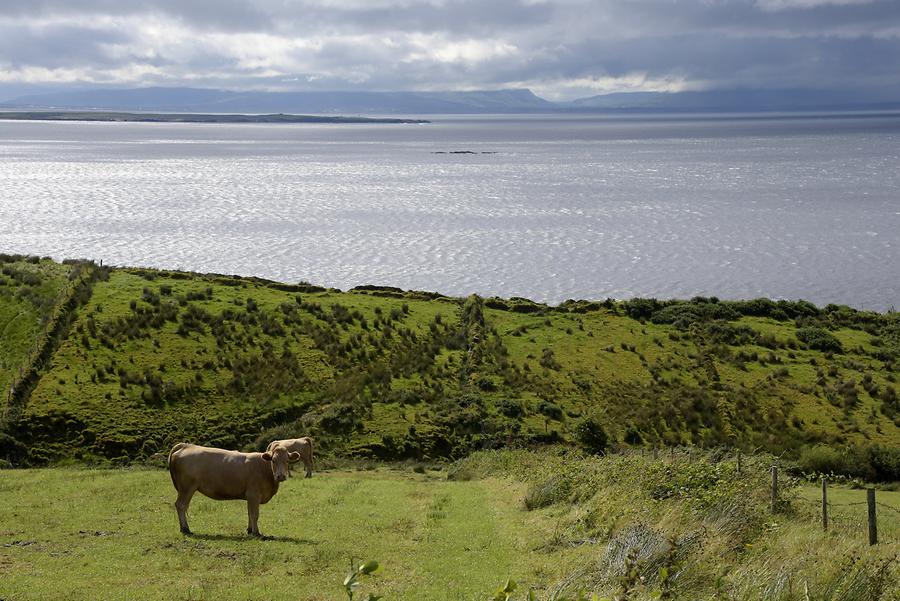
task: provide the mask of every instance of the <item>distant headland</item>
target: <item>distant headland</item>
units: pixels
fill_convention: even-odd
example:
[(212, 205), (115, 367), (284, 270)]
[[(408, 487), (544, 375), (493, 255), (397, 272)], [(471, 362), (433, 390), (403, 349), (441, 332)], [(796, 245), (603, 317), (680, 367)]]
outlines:
[(11, 120), (126, 122), (195, 123), (333, 123), (356, 124), (363, 123), (386, 124), (424, 124), (430, 121), (417, 119), (300, 115), (278, 113), (274, 114), (206, 114), (184, 113), (143, 113), (87, 111), (30, 111), (26, 112), (0, 112), (0, 119)]

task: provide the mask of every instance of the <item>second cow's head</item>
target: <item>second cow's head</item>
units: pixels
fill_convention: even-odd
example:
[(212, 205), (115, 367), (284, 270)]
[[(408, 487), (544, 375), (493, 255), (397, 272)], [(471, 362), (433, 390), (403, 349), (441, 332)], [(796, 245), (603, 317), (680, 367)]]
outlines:
[(290, 452), (280, 445), (262, 454), (262, 459), (270, 464), (274, 477), (277, 482), (282, 482), (287, 479), (289, 472), (288, 465), (301, 460), (301, 455), (297, 452)]

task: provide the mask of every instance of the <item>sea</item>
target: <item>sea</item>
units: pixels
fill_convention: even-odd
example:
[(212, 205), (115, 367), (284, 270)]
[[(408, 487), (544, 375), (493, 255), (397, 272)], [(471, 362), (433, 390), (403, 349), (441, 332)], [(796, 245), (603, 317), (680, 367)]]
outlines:
[(89, 259), (108, 264), (258, 276), (284, 282), (305, 282), (344, 289), (368, 283), (454, 295), (517, 296), (554, 304), (570, 299), (685, 298), (693, 297), (798, 299), (883, 311), (900, 307), (900, 114), (852, 114), (427, 116), (427, 124), (222, 124), (0, 121), (0, 252)]

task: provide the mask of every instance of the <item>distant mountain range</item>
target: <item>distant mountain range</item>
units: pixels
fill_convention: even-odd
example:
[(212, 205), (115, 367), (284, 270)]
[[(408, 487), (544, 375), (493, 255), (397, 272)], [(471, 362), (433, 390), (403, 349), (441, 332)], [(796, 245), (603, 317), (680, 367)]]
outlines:
[(249, 92), (188, 88), (138, 88), (134, 89), (100, 89), (36, 94), (14, 98), (0, 104), (12, 108), (37, 108), (199, 112), (246, 113), (357, 114), (421, 114), (468, 113), (553, 112), (555, 105), (534, 95), (531, 91), (522, 89), (494, 91), (454, 92)]
[(722, 90), (669, 93), (659, 92), (612, 93), (566, 102), (553, 102), (543, 99), (526, 89), (456, 92), (377, 92), (355, 91), (325, 92), (274, 92), (217, 90), (211, 89), (151, 87), (147, 88), (68, 90), (25, 95), (0, 101), (0, 107), (11, 109), (59, 109), (224, 113), (277, 113), (367, 115), (390, 114), (479, 114), (502, 113), (611, 112), (729, 112), (851, 110), (900, 110), (900, 93), (867, 94), (863, 97), (851, 90)]

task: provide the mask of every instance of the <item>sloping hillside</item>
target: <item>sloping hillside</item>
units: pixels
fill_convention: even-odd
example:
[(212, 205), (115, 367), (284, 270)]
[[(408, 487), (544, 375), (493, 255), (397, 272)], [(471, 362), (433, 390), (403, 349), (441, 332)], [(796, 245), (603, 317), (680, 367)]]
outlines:
[(0, 393), (0, 407), (5, 407), (10, 389), (18, 375), (19, 370), (27, 364), (41, 333), (46, 326), (53, 309), (64, 293), (72, 267), (36, 257), (27, 257), (11, 255), (0, 255)]
[(94, 284), (89, 299), (72, 311), (72, 320), (15, 423), (6, 429), (21, 444), (5, 455), (15, 464), (36, 464), (68, 458), (133, 460), (166, 450), (178, 439), (235, 448), (261, 445), (273, 437), (301, 432), (316, 435), (321, 451), (382, 458), (457, 457), (476, 449), (518, 443), (572, 440), (585, 424), (601, 424), (612, 442), (632, 444), (724, 444), (792, 451), (815, 443), (895, 444), (900, 438), (900, 406), (894, 372), (900, 345), (900, 322), (894, 314), (881, 315), (832, 306), (820, 309), (804, 302), (720, 302), (713, 298), (671, 303), (642, 298), (624, 302), (568, 302), (552, 308), (522, 299), (453, 299), (434, 294), (370, 287), (344, 292), (237, 277), (116, 268)]

